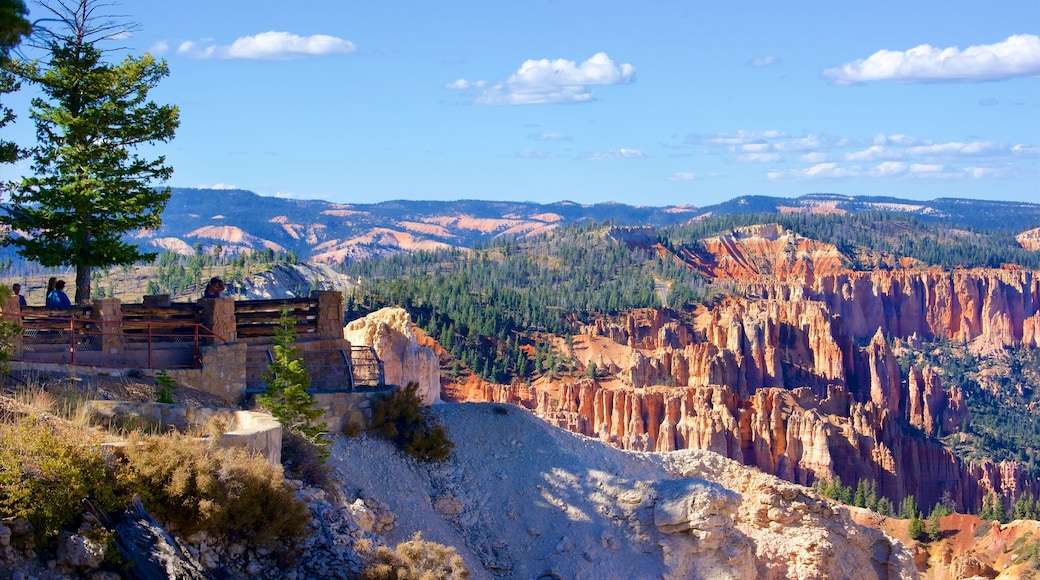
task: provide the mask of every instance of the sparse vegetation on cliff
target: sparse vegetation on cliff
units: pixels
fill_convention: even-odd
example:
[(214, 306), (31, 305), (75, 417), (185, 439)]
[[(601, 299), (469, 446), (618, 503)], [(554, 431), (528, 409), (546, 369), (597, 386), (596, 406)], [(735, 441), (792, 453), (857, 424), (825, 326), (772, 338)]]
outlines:
[(59, 531), (77, 525), (83, 510), (82, 500), (91, 499), (103, 510), (117, 509), (125, 499), (114, 484), (114, 475), (101, 453), (99, 434), (56, 421), (48, 421), (41, 415), (31, 414), (20, 418), (7, 416), (0, 426), (0, 517), (24, 517), (33, 525), (38, 545), (43, 546), (57, 535)]
[(298, 500), (282, 476), (281, 470), (272, 466), (262, 457), (237, 449), (210, 449), (196, 439), (174, 434), (163, 436), (132, 436), (124, 450), (126, 461), (117, 471), (117, 478), (123, 488), (139, 495), (147, 509), (178, 532), (187, 535), (200, 531), (257, 544), (272, 544), (277, 538), (283, 548), (288, 547), (284, 542), (304, 535), (309, 517), (305, 505)]
[(926, 345), (914, 357), (903, 357), (901, 367), (905, 370), (911, 364), (929, 364), (941, 370), (944, 388), (957, 387), (962, 391), (969, 411), (969, 419), (962, 432), (945, 436), (943, 440), (953, 452), (966, 461), (978, 461), (986, 459), (996, 462), (1008, 460), (1020, 462), (1031, 477), (1040, 477), (1040, 415), (1035, 411), (1040, 402), (1040, 348), (1009, 347), (994, 351), (984, 356), (975, 355), (967, 345), (943, 341)]
[(421, 400), (416, 394), (418, 385), (412, 382), (383, 399), (376, 402), (373, 409), (373, 424), (371, 430), (379, 436), (393, 441), (403, 451), (419, 459), (431, 461), (442, 461), (449, 456), (454, 445), (448, 436), (447, 431), (433, 416), (428, 407), (423, 406)]
[(466, 580), (470, 575), (462, 559), (453, 547), (443, 545), (423, 540), (420, 532), (416, 532), (410, 541), (400, 543), (394, 550), (386, 547), (380, 547), (373, 550), (367, 555), (371, 561), (362, 573), (361, 578), (365, 580), (436, 580), (441, 579)]

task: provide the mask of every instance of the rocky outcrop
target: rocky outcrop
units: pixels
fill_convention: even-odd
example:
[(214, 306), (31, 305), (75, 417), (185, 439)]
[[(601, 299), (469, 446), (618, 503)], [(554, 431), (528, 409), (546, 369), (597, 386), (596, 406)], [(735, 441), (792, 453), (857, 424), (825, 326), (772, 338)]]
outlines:
[(837, 272), (849, 266), (849, 260), (833, 245), (806, 238), (777, 224), (763, 224), (734, 229), (732, 232), (703, 240), (698, 250), (686, 250), (681, 257), (706, 275), (715, 278), (745, 279), (749, 277), (767, 274), (781, 276), (812, 277), (816, 274)]
[(1028, 230), (1016, 235), (1016, 241), (1020, 244), (1022, 248), (1033, 251), (1040, 251), (1040, 227)]
[(826, 304), (831, 312), (841, 317), (849, 335), (854, 338), (871, 337), (879, 328), (886, 336), (909, 337), (914, 334), (927, 338), (937, 338), (966, 342), (976, 341), (987, 347), (1010, 345), (1040, 346), (1040, 277), (1034, 271), (1009, 269), (976, 269), (948, 272), (937, 269), (907, 269), (890, 271), (855, 272), (847, 271), (807, 277), (768, 278), (756, 279), (746, 284), (746, 291), (751, 295), (786, 301), (809, 300)]
[(403, 308), (384, 308), (365, 317), (349, 322), (344, 329), (344, 337), (353, 345), (372, 346), (384, 366), (385, 384), (404, 386), (412, 382), (418, 383), (418, 394), (426, 406), (440, 400), (440, 368), (437, 354), (432, 348), (421, 346), (412, 330), (410, 315)]

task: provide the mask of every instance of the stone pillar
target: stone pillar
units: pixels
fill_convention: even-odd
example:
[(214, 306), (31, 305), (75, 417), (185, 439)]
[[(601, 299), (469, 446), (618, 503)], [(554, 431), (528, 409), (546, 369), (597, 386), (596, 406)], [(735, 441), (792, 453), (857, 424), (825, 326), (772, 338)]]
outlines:
[(317, 332), (320, 339), (343, 339), (344, 315), (342, 293), (338, 291), (319, 291), (318, 296), (318, 309)]
[(92, 320), (96, 326), (96, 331), (101, 333), (100, 340), (100, 347), (105, 359), (122, 357), (125, 348), (122, 329), (122, 323), (121, 300), (114, 298), (92, 299)]
[(232, 298), (213, 298), (211, 299), (200, 299), (198, 303), (202, 311), (200, 323), (208, 328), (228, 343), (237, 341), (237, 330), (234, 301)]
[[(13, 324), (21, 328), (21, 318), (20, 305), (17, 296), (12, 294), (2, 306), (2, 317), (5, 322)], [(11, 354), (12, 356), (17, 357), (21, 356), (23, 352), (22, 332), (19, 331), (14, 333), (9, 339), (13, 348)]]

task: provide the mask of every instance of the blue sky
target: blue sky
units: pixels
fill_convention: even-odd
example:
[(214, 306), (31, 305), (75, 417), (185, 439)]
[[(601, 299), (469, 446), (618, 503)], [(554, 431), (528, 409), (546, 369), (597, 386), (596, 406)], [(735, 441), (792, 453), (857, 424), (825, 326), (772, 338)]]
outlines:
[[(123, 2), (115, 8), (141, 26), (124, 44), (135, 52), (149, 51), (166, 59), (172, 73), (151, 94), (157, 101), (179, 105), (182, 123), (174, 141), (159, 148), (176, 170), (169, 185), (185, 187), (237, 187), (268, 195), (359, 203), (393, 199), (482, 199), (708, 205), (743, 195), (798, 196), (812, 191), (914, 198), (962, 197), (1040, 202), (1040, 4), (1034, 0), (998, 2), (703, 2), (467, 1), (415, 2), (178, 0), (174, 2)], [(33, 135), (24, 111), (11, 134), (24, 144)]]

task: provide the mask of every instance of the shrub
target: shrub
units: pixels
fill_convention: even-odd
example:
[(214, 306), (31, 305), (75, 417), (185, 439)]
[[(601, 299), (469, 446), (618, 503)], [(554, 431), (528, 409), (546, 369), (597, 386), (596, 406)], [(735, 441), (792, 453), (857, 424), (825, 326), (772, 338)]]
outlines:
[(83, 511), (82, 500), (89, 499), (105, 510), (116, 510), (123, 502), (115, 490), (113, 475), (102, 456), (99, 436), (89, 431), (57, 424), (50, 424), (38, 417), (28, 415), (14, 423), (0, 424), (0, 517), (18, 516), (25, 517), (34, 527), (37, 543), (44, 544), (55, 537), (61, 529), (75, 526)]
[(416, 394), (418, 387), (417, 383), (411, 382), (403, 389), (398, 389), (385, 398), (375, 403), (373, 407), (373, 424), (372, 431), (381, 437), (392, 440), (400, 449), (417, 458), (430, 461), (442, 461), (449, 456), (454, 445), (443, 426), (438, 423)]
[(423, 540), (418, 531), (410, 541), (400, 543), (394, 551), (386, 547), (377, 548), (371, 556), (371, 562), (362, 573), (362, 580), (425, 580), (448, 579), (465, 579), (469, 577), (469, 572), (465, 567), (463, 561), (454, 548)]
[(334, 487), (330, 474), (330, 470), (325, 461), (326, 455), (308, 439), (300, 434), (285, 430), (282, 437), (281, 460), (287, 477), (300, 480), (308, 485), (322, 488), (330, 492)]
[(929, 537), (926, 531), (926, 525), (923, 520), (916, 516), (912, 517), (908, 527), (908, 534), (911, 539), (919, 541), (925, 541)]
[(156, 394), (158, 403), (171, 404), (175, 402), (173, 398), (173, 393), (177, 388), (177, 384), (168, 374), (165, 370), (159, 370), (155, 376)]
[(308, 518), (307, 507), (298, 500), (285, 481), (280, 467), (273, 466), (261, 457), (238, 449), (208, 449), (201, 441), (175, 434), (165, 436), (132, 436), (125, 450), (125, 461), (118, 471), (119, 481), (139, 495), (146, 508), (159, 518), (169, 523), (172, 529), (187, 535), (201, 530), (212, 534), (225, 534), (234, 540), (244, 540), (257, 544), (272, 544), (276, 537), (283, 540), (303, 536)]
[[(18, 323), (5, 319), (0, 318), (0, 374), (6, 375), (10, 372), (9, 361), (15, 350), (13, 338), (23, 331)], [(12, 295), (12, 290), (6, 286), (0, 286), (0, 305), (4, 304), (8, 298)]]

